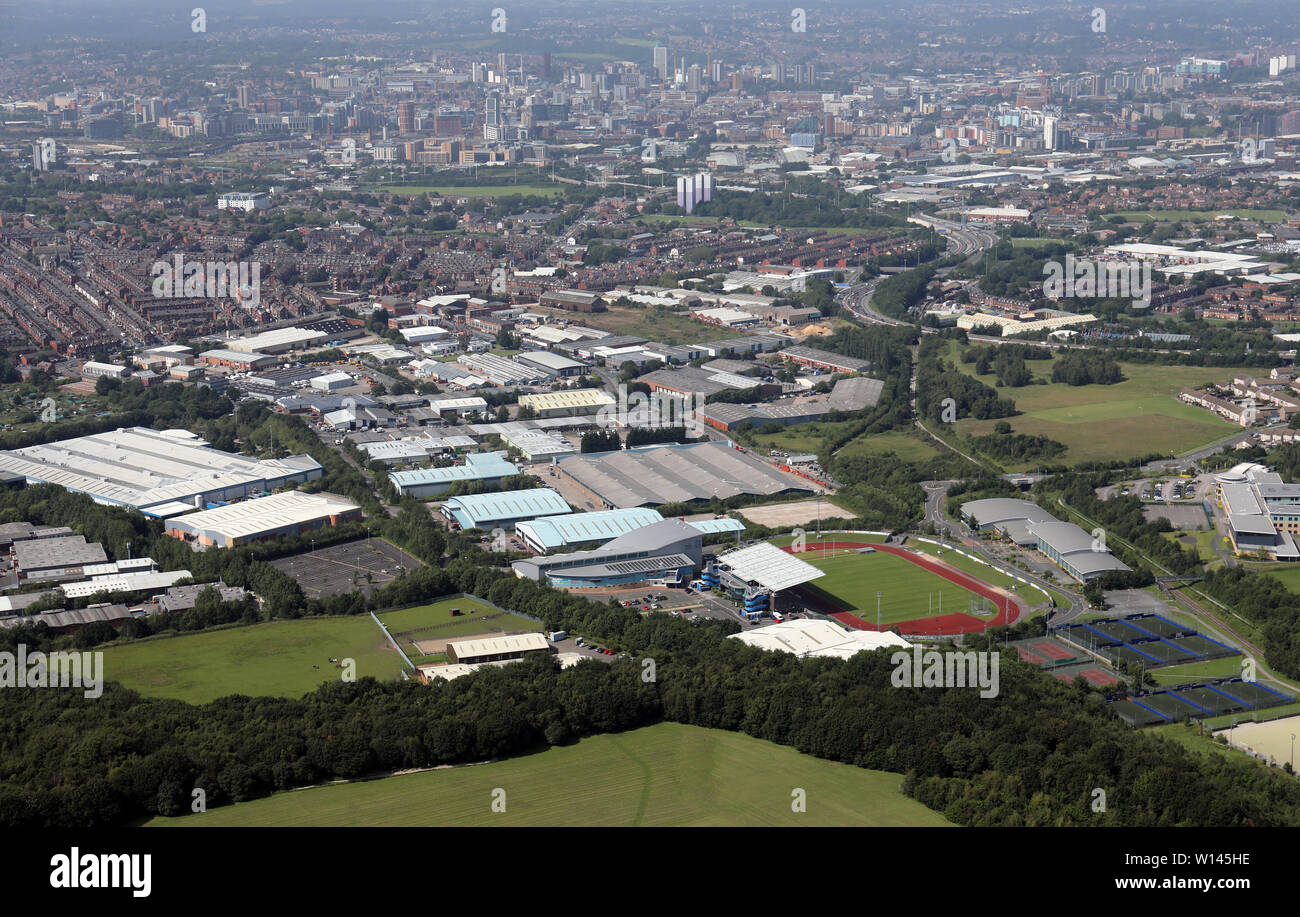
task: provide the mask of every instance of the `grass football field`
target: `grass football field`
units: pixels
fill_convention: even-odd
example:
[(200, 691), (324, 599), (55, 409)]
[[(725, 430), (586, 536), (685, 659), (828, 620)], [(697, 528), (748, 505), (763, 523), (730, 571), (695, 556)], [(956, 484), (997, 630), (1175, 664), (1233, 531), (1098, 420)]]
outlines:
[(103, 648), (105, 677), (149, 695), (179, 699), (191, 703), (203, 703), (232, 694), (297, 697), (331, 681), (339, 680), (343, 673), (329, 659), (354, 658), (356, 678), (373, 677), (383, 680), (398, 678), (404, 663), (368, 614), (355, 616), (285, 620), (197, 633), (152, 638)]
[[(425, 605), (378, 613), (379, 620), (386, 625), (415, 666), (446, 661), (446, 656), (438, 653), (424, 656), (412, 641), (461, 637), (493, 632), (516, 633), (542, 630), (541, 624), (519, 616), (501, 613), (496, 609), (470, 596), (444, 599)], [(452, 609), (459, 609), (461, 614), (453, 617), (451, 613)]]
[(883, 552), (859, 554), (851, 551), (824, 556), (821, 552), (802, 553), (799, 558), (824, 571), (827, 575), (805, 584), (802, 588), (827, 599), (837, 606), (875, 624), (877, 614), (876, 591), (881, 592), (880, 619), (883, 625), (936, 615), (970, 611), (970, 600), (978, 597), (965, 589), (905, 559)]
[[(949, 824), (941, 815), (901, 794), (902, 775), (862, 769), (820, 759), (741, 734), (671, 723), (663, 723), (623, 733), (590, 737), (573, 744), (489, 764), (446, 768), (367, 781), (292, 791), (199, 814), (150, 820), (150, 826), (937, 826)], [(792, 812), (792, 791), (805, 790), (806, 812)], [(492, 811), (493, 792), (504, 790), (505, 811)]]

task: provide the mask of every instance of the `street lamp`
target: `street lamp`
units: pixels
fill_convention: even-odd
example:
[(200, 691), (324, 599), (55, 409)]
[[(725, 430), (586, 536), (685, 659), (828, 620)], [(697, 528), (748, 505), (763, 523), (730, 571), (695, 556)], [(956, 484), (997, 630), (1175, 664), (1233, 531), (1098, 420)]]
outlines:
[(877, 631), (881, 631), (881, 592), (877, 591), (876, 593), (878, 609), (877, 620)]
[(1291, 744), (1291, 752), (1290, 759), (1293, 772), (1294, 770), (1294, 746), (1296, 738), (1296, 734), (1291, 732), (1290, 736)]

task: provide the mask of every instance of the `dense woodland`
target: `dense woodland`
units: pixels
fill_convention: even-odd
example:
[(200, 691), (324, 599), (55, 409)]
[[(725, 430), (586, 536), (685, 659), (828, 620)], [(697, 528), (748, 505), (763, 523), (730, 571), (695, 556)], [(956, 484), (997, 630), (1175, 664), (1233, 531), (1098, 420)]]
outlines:
[[(738, 731), (832, 760), (903, 774), (906, 793), (966, 825), (1300, 825), (1300, 785), (1253, 762), (1202, 754), (1125, 726), (1102, 707), (1099, 696), (1080, 685), (1065, 685), (1004, 652), (998, 697), (982, 700), (976, 690), (893, 689), (889, 652), (863, 653), (846, 660), (769, 653), (725, 639), (735, 624), (698, 624), (598, 605), (457, 558), (441, 572), (447, 586), (542, 616), (548, 625), (586, 634), (633, 655), (610, 664), (592, 660), (562, 672), (547, 658), (486, 670), (450, 683), (379, 683), (371, 679), (328, 685), (300, 699), (229, 697), (201, 706), (145, 697), (112, 684), (94, 701), (75, 691), (0, 692), (0, 719), (7, 739), (0, 749), (0, 823), (10, 826), (82, 826), (126, 824), (151, 815), (185, 813), (193, 787), (204, 787), (210, 807), (298, 786), (398, 769), (484, 760), (664, 720)], [(1089, 806), (1095, 786), (1108, 792), (1107, 812), (1094, 814)], [(641, 658), (655, 659), (656, 680), (643, 682)]]
[[(940, 423), (966, 418), (985, 419), (1009, 417), (1017, 413), (1013, 399), (1000, 397), (996, 390), (974, 378), (961, 372), (947, 361), (948, 338), (942, 335), (931, 335), (923, 338), (919, 346), (917, 376), (917, 410), (921, 417)], [(955, 417), (945, 415), (945, 399), (952, 399), (956, 412)]]

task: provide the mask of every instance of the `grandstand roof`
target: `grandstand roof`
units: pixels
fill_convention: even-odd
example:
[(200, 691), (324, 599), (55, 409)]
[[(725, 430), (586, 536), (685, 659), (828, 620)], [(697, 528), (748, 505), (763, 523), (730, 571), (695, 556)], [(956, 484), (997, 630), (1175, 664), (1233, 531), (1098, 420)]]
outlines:
[(773, 591), (783, 590), (823, 576), (824, 572), (787, 552), (767, 542), (761, 542), (738, 550), (719, 555), (717, 559), (718, 564), (727, 567), (734, 576)]

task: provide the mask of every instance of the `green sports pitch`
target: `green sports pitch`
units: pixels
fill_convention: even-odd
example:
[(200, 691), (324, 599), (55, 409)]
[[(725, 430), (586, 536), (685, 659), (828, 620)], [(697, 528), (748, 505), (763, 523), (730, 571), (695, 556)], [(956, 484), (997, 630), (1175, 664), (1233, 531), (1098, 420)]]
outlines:
[(354, 659), (356, 678), (373, 677), (382, 680), (398, 678), (405, 665), (369, 615), (284, 620), (174, 636), (163, 636), (104, 647), (104, 676), (148, 695), (174, 698), (193, 703), (205, 703), (230, 694), (298, 697), (330, 681), (340, 680), (344, 672), (330, 659)]
[[(589, 737), (577, 743), (511, 759), (281, 793), (262, 799), (213, 809), (203, 814), (151, 819), (149, 826), (466, 826), (946, 826), (947, 819), (901, 793), (902, 775), (863, 769), (814, 757), (742, 734), (671, 723), (662, 723), (622, 733)], [(792, 811), (793, 789), (805, 790), (806, 812)], [(505, 811), (493, 811), (494, 791), (503, 790)]]
[(427, 604), (378, 613), (377, 617), (385, 626), (415, 666), (443, 662), (447, 658), (441, 653), (424, 654), (417, 644), (418, 641), (440, 641), (449, 638), (492, 633), (517, 633), (542, 630), (542, 625), (526, 618), (504, 612), (476, 598), (468, 596), (453, 596)]
[(972, 603), (990, 613), (996, 611), (990, 602), (904, 558), (880, 551), (863, 554), (850, 549), (834, 552), (803, 552), (798, 557), (825, 572), (825, 576), (805, 584), (802, 588), (873, 625), (877, 619), (876, 593), (880, 592), (880, 623), (885, 625), (938, 615), (972, 611)]

